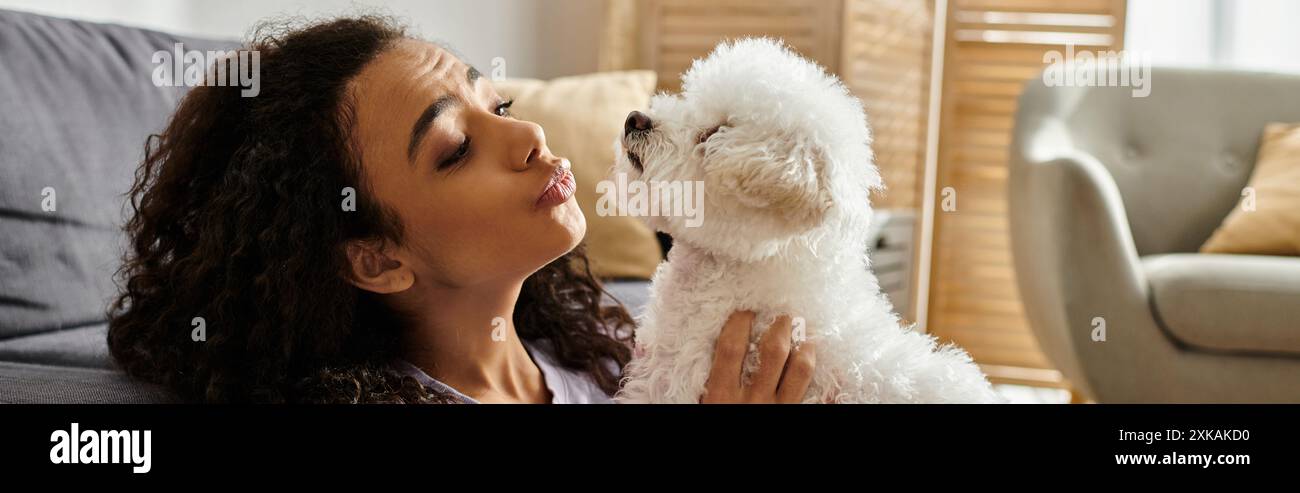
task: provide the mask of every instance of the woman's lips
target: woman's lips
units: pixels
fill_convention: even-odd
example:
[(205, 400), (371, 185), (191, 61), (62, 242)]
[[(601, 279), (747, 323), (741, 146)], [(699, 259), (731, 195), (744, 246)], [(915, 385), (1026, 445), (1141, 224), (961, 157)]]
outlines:
[(567, 202), (572, 196), (576, 189), (576, 182), (568, 166), (567, 160), (563, 165), (557, 167), (555, 173), (551, 178), (547, 186), (535, 203), (536, 208), (545, 208), (552, 207)]

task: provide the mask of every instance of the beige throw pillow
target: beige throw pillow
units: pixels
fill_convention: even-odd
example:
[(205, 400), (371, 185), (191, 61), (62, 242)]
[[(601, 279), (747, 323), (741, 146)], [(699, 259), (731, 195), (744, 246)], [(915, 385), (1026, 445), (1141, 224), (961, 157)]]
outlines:
[(1223, 253), (1300, 256), (1300, 123), (1271, 123), (1265, 128), (1254, 170), (1242, 200), (1201, 248), (1201, 253)]

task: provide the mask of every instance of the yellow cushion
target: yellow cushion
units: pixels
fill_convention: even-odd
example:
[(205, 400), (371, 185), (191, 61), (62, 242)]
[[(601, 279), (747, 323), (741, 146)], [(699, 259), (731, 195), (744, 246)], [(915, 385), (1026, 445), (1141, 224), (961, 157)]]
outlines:
[(614, 143), (621, 133), (629, 111), (645, 108), (655, 88), (656, 78), (653, 71), (600, 72), (599, 73), (559, 78), (548, 81), (528, 79), (507, 79), (492, 82), (503, 97), (516, 100), (510, 111), (518, 118), (537, 123), (544, 129), (549, 147), (555, 154), (570, 159), (577, 184), (576, 199), (587, 220), (586, 243), (594, 274), (600, 277), (650, 278), (661, 259), (661, 251), (653, 232), (635, 217), (597, 215), (595, 205), (597, 200), (596, 183), (607, 178), (614, 159)]
[[(1232, 211), (1200, 250), (1204, 253), (1225, 253), (1300, 256), (1300, 124), (1273, 123), (1266, 126), (1255, 166), (1247, 189), (1240, 204)], [(1248, 210), (1251, 190), (1253, 192), (1254, 210)]]

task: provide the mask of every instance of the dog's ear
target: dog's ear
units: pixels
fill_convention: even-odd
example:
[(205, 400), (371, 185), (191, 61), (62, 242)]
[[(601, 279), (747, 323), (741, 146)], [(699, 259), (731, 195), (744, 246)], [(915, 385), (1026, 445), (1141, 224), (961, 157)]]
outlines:
[(817, 226), (833, 203), (827, 179), (829, 153), (812, 141), (776, 139), (762, 146), (743, 150), (731, 149), (725, 157), (712, 163), (710, 174), (720, 193), (731, 194), (741, 203), (752, 208), (765, 210), (784, 219), (796, 230)]

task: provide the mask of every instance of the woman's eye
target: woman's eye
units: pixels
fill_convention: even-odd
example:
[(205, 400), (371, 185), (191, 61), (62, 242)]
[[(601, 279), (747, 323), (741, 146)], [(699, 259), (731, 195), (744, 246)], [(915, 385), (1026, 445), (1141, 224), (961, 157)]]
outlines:
[(470, 138), (467, 136), (462, 143), (452, 155), (448, 157), (439, 164), (438, 169), (443, 170), (460, 163), (469, 154), (470, 146)]
[(511, 99), (497, 104), (495, 111), (495, 115), (503, 117), (510, 117), (512, 116), (509, 110), (515, 100)]
[(722, 125), (718, 125), (701, 133), (698, 139), (698, 143), (703, 143), (716, 133), (722, 128)]

